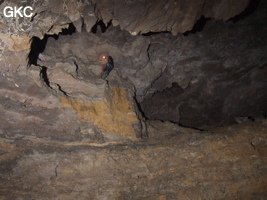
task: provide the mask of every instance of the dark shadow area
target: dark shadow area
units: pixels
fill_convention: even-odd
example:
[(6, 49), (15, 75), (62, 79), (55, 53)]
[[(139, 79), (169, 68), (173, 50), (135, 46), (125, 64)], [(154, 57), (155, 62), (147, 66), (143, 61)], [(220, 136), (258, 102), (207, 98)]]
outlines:
[(28, 59), (28, 67), (31, 65), (38, 65), (37, 63), (40, 52), (41, 54), (45, 49), (46, 45), (49, 38), (53, 38), (57, 40), (58, 39), (60, 35), (71, 35), (76, 32), (76, 30), (75, 26), (71, 23), (70, 23), (68, 28), (62, 29), (62, 33), (61, 31), (57, 36), (56, 34), (52, 35), (49, 35), (45, 34), (43, 39), (41, 39), (38, 37), (32, 37), (31, 42), (31, 49), (27, 59)]
[(260, 1), (261, 0), (251, 0), (249, 4), (245, 10), (241, 13), (238, 15), (228, 20), (229, 21), (233, 21), (235, 23), (241, 20), (250, 15), (258, 8)]
[(258, 67), (261, 69), (265, 69), (263, 68), (267, 67), (267, 63), (264, 64)]
[(66, 96), (68, 96), (68, 94), (63, 90), (59, 84), (57, 84), (59, 91), (60, 91)]
[(106, 27), (105, 23), (101, 20), (97, 22), (96, 23), (91, 29), (91, 30), (94, 34), (97, 33), (98, 27), (100, 27), (101, 32), (104, 33), (105, 33), (108, 28), (111, 24), (111, 22), (108, 23)]
[(58, 34), (61, 35), (71, 35), (76, 32), (76, 29), (74, 25), (72, 24), (74, 23), (70, 23), (68, 28), (61, 29), (63, 30)]
[[(171, 122), (169, 123), (175, 124), (181, 127), (188, 128), (202, 132), (207, 132), (207, 130), (193, 126), (186, 125), (178, 121), (180, 121), (181, 120), (174, 121), (176, 120), (166, 119), (162, 119), (160, 115), (156, 117), (147, 116), (146, 113), (147, 112), (146, 108), (142, 107), (142, 105), (135, 99), (137, 106), (142, 116), (145, 120), (157, 120), (163, 122)], [(167, 88), (163, 91), (167, 91), (168, 92), (168, 96), (171, 98), (180, 94), (184, 92), (184, 89), (181, 88), (177, 82), (173, 82), (171, 88)], [(147, 99), (145, 100), (150, 102), (148, 104), (153, 106), (156, 97), (153, 97), (160, 93), (162, 93), (163, 92), (158, 92), (156, 93)], [(166, 103), (164, 102), (166, 101), (161, 101), (162, 104)], [(153, 110), (158, 109), (154, 107)], [(169, 104), (170, 106), (172, 105), (170, 104)], [(157, 105), (156, 107), (158, 107)]]
[(190, 34), (194, 34), (198, 32), (201, 32), (206, 24), (211, 18), (206, 18), (202, 15), (200, 19), (198, 19), (194, 25), (193, 29), (189, 31), (187, 31), (184, 33), (183, 34), (184, 36), (188, 36)]
[(137, 107), (143, 118), (147, 120), (148, 119), (145, 114), (140, 104), (134, 96), (134, 99), (136, 103)]
[(181, 123), (176, 123), (171, 121), (171, 123), (173, 123), (185, 128), (188, 128), (202, 132), (207, 132), (207, 130), (195, 127), (188, 126), (184, 125)]
[(168, 31), (163, 31), (161, 32), (150, 32), (142, 34), (144, 36), (149, 36), (156, 35), (164, 33), (171, 33)]
[(50, 83), (47, 75), (47, 67), (42, 66), (41, 68), (40, 75), (40, 76), (44, 81), (48, 87), (50, 87)]
[(31, 49), (28, 55), (28, 67), (30, 67), (32, 65), (39, 66), (41, 69), (40, 74), (40, 78), (42, 78), (45, 83), (49, 88), (50, 86), (50, 84), (49, 79), (47, 73), (47, 67), (43, 66), (40, 66), (38, 63), (39, 54), (43, 52), (45, 50), (47, 42), (49, 38), (53, 38), (56, 40), (58, 39), (60, 35), (71, 35), (76, 32), (76, 30), (75, 26), (71, 23), (68, 28), (62, 29), (62, 30), (58, 35), (54, 34), (55, 35), (49, 35), (45, 34), (42, 40), (38, 37), (32, 37), (31, 42)]
[(44, 38), (42, 39), (41, 39), (37, 37), (32, 37), (31, 42), (31, 49), (28, 56), (28, 68), (31, 65), (37, 65), (37, 62), (39, 54), (43, 52), (45, 49), (46, 44), (49, 37), (52, 37), (50, 36), (45, 34)]

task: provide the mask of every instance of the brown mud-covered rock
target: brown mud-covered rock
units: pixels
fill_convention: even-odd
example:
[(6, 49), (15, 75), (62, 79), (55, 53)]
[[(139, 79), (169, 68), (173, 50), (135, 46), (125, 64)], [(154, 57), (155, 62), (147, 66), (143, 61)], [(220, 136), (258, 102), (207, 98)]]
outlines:
[[(45, 198), (70, 199), (164, 199), (265, 199), (266, 195), (267, 177), (266, 169), (267, 163), (267, 129), (266, 121), (262, 123), (243, 124), (213, 130), (213, 134), (209, 132), (201, 133), (196, 131), (177, 128), (168, 139), (157, 140), (153, 142), (133, 142), (97, 144), (82, 142), (62, 142), (31, 137), (19, 138), (14, 145), (14, 139), (1, 139), (1, 171), (0, 198), (5, 199), (41, 199)], [(157, 122), (158, 129), (154, 126), (153, 135), (160, 134), (162, 130)], [(169, 124), (163, 126), (167, 128)]]

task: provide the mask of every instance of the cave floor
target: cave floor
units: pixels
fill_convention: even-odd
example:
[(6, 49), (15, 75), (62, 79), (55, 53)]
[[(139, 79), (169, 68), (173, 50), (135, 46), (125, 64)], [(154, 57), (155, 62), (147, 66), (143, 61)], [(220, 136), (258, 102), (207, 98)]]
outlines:
[[(152, 137), (145, 140), (98, 143), (90, 143), (83, 141), (77, 142), (65, 142), (38, 137), (0, 138), (1, 151), (0, 158), (1, 162), (0, 175), (0, 199), (265, 199), (267, 182), (267, 121), (261, 122), (246, 123), (219, 128), (215, 128), (208, 132), (202, 132), (190, 129), (182, 129), (176, 133), (162, 137), (158, 139)], [(161, 135), (160, 131), (155, 131), (153, 135)]]

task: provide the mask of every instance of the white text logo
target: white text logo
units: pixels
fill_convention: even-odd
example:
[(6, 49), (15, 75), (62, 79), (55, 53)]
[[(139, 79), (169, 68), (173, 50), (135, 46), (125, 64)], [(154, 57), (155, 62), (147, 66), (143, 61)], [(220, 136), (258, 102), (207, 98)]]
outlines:
[(22, 6), (18, 8), (16, 7), (6, 6), (4, 9), (4, 16), (7, 17), (18, 17), (16, 16), (25, 17), (32, 17), (33, 13), (31, 12), (33, 9), (33, 8), (29, 6), (23, 7)]

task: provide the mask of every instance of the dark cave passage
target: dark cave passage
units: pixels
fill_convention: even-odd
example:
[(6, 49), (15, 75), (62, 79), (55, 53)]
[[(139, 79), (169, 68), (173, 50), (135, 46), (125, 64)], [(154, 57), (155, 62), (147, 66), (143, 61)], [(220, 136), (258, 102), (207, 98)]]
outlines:
[(70, 35), (76, 32), (76, 30), (75, 26), (71, 23), (70, 23), (68, 28), (62, 29), (62, 30), (58, 35), (54, 34), (53, 35), (45, 34), (43, 38), (44, 39), (41, 39), (37, 37), (32, 37), (31, 42), (31, 49), (28, 56), (28, 66), (33, 65), (37, 65), (39, 56), (40, 53), (44, 52), (47, 42), (49, 38), (53, 38), (57, 40), (60, 35), (64, 36), (65, 35)]
[[(259, 5), (260, 1), (250, 1), (250, 3), (244, 11), (232, 19), (225, 25), (219, 23), (215, 24), (210, 18), (201, 17), (195, 24), (192, 30), (184, 33), (185, 38), (179, 37), (179, 43), (172, 42), (177, 47), (176, 52), (169, 49), (169, 53), (164, 55), (169, 59), (160, 59), (165, 61), (172, 60), (173, 66), (169, 66), (151, 87), (154, 92), (150, 93), (140, 102), (140, 106), (144, 114), (148, 119), (155, 120), (169, 121), (187, 127), (203, 129), (214, 126), (224, 126), (239, 123), (243, 121), (258, 121), (266, 119), (267, 109), (267, 80), (263, 77), (267, 77), (267, 70), (262, 70), (266, 64), (267, 60), (262, 53), (263, 49), (267, 50), (262, 27), (266, 26), (266, 22), (264, 22), (265, 14), (256, 11)], [(155, 64), (156, 62), (168, 44), (166, 38), (163, 45), (157, 45), (158, 51), (153, 46), (153, 40), (150, 48), (154, 50), (149, 52)], [(194, 50), (184, 47), (183, 44), (190, 45)], [(237, 22), (242, 21), (240, 24), (236, 23), (234, 28), (230, 22)], [(158, 42), (161, 38), (156, 36), (155, 42)], [(179, 55), (179, 49), (185, 49)], [(256, 21), (257, 15), (260, 16)], [(217, 31), (216, 35), (212, 34)], [(190, 41), (195, 40), (195, 43)], [(245, 46), (246, 43), (249, 47)]]
[(249, 4), (245, 10), (243, 12), (236, 16), (230, 19), (229, 20), (229, 21), (233, 21), (235, 23), (247, 17), (253, 13), (258, 7), (260, 3), (261, 0), (250, 0)]
[(41, 39), (37, 37), (33, 37), (31, 40), (31, 48), (30, 52), (28, 56), (28, 66), (33, 65), (37, 65), (38, 58), (40, 53), (42, 53), (45, 49), (46, 44), (49, 37), (50, 37), (49, 35), (45, 35), (43, 39)]
[(95, 34), (98, 32), (98, 28), (100, 28), (101, 33), (105, 33), (108, 28), (111, 24), (111, 22), (109, 22), (106, 26), (105, 23), (101, 20), (100, 20), (97, 22), (96, 23), (91, 29), (92, 33), (96, 33)]
[(185, 36), (188, 36), (190, 34), (194, 34), (198, 32), (201, 32), (206, 24), (211, 18), (207, 18), (202, 15), (200, 19), (198, 19), (194, 25), (193, 29), (182, 34)]
[(42, 52), (44, 52), (49, 38), (53, 38), (56, 40), (61, 36), (71, 35), (76, 32), (76, 30), (75, 26), (71, 23), (70, 23), (68, 28), (62, 29), (62, 30), (57, 36), (56, 34), (52, 35), (45, 34), (43, 38), (44, 39), (41, 39), (37, 37), (32, 37), (31, 42), (31, 49), (29, 53), (27, 58), (28, 62), (28, 67), (32, 66), (31, 65), (35, 66), (39, 66), (41, 69), (40, 73), (40, 77), (49, 88), (50, 86), (50, 84), (49, 79), (47, 73), (47, 67), (45, 66), (41, 66), (38, 64), (39, 56)]
[[(186, 127), (201, 129), (205, 129), (209, 127), (224, 126), (243, 122), (244, 121), (257, 121), (266, 119), (267, 109), (266, 101), (267, 101), (266, 85), (263, 80), (262, 84), (252, 89), (249, 85), (244, 89), (240, 90), (238, 85), (229, 85), (228, 87), (218, 86), (212, 95), (204, 92), (202, 87), (206, 84), (192, 85), (184, 89), (175, 83), (171, 87), (159, 92), (157, 92), (151, 96), (146, 98), (139, 104), (145, 116), (150, 120), (155, 120), (168, 121)], [(266, 75), (266, 71), (262, 72)]]

